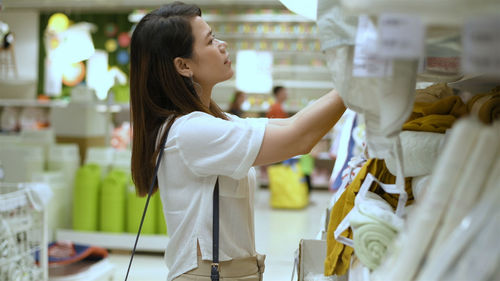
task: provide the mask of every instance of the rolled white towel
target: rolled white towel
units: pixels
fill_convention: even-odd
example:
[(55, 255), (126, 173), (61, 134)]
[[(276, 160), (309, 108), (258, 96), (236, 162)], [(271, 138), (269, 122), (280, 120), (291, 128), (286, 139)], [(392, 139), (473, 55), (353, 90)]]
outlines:
[(376, 194), (368, 191), (365, 196), (357, 195), (354, 209), (349, 215), (349, 220), (353, 233), (354, 248), (356, 255), (361, 262), (370, 269), (374, 269), (378, 267), (382, 259), (385, 255), (387, 249), (403, 226), (404, 221), (400, 217), (396, 216), (391, 206), (386, 201)]
[[(400, 133), (400, 136), (403, 152), (404, 177), (413, 177), (431, 174), (432, 171), (437, 158), (440, 151), (440, 147), (444, 139), (445, 134), (426, 132), (404, 131)], [(396, 175), (397, 169), (397, 161), (390, 153), (384, 158), (388, 169), (392, 174)]]

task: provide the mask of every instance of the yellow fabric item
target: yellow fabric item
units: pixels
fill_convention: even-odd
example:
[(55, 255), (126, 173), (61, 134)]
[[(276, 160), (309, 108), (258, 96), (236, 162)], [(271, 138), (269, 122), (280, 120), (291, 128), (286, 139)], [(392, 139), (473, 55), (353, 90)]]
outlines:
[(479, 118), (482, 122), (487, 124), (491, 123), (495, 120), (500, 119), (500, 87), (497, 87), (490, 92), (485, 94), (479, 94), (472, 97), (467, 104), (467, 110), (472, 114), (477, 114)]
[(414, 131), (420, 131), (440, 133), (444, 133), (447, 129), (451, 128), (456, 119), (453, 115), (438, 115), (434, 114), (415, 119), (408, 122), (403, 125), (403, 130)]
[(297, 209), (306, 207), (308, 204), (308, 190), (302, 173), (300, 169), (300, 166), (295, 164), (292, 166), (284, 164), (279, 164), (277, 165), (272, 165), (268, 167), (269, 187), (271, 193), (270, 196), (270, 205), (274, 208), (284, 208)]
[[(379, 159), (371, 159), (366, 162), (350, 185), (346, 189), (332, 208), (327, 231), (327, 255), (325, 261), (325, 269), (324, 273), (326, 276), (335, 275), (342, 275), (346, 273), (349, 267), (351, 257), (354, 249), (336, 241), (334, 237), (334, 233), (338, 226), (351, 210), (354, 206), (355, 198), (367, 174), (370, 173), (383, 183), (394, 184), (396, 177), (389, 172), (383, 160)], [(398, 195), (389, 194), (384, 192), (382, 188), (375, 182), (369, 190), (376, 193), (383, 197), (395, 210), (398, 200)], [(408, 200), (407, 205), (413, 203), (413, 195), (411, 189), (411, 179), (407, 178), (405, 188), (408, 194)], [(353, 234), (350, 228), (340, 235), (346, 237), (353, 239)]]
[(415, 102), (432, 103), (436, 101), (445, 97), (452, 96), (453, 96), (453, 89), (449, 87), (448, 87), (446, 83), (438, 83), (430, 86), (424, 89), (420, 89), (416, 90), (416, 93)]
[(467, 108), (459, 96), (449, 96), (432, 103), (415, 103), (412, 114), (410, 120), (434, 114), (439, 115), (451, 115), (458, 118), (467, 114)]
[(403, 130), (432, 132), (439, 133), (444, 133), (447, 129), (451, 128), (455, 120), (468, 113), (467, 107), (459, 96), (448, 96), (431, 103), (426, 103), (416, 102), (414, 105), (413, 111), (408, 121), (403, 126)]

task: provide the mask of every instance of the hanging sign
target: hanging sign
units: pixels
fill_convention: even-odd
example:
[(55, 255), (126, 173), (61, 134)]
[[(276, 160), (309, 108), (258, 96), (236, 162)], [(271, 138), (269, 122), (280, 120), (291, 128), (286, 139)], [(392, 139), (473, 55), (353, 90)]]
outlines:
[(392, 60), (381, 58), (377, 53), (377, 31), (371, 19), (365, 15), (360, 15), (358, 22), (358, 28), (356, 36), (353, 63), (353, 70), (352, 75), (355, 77), (384, 77), (392, 75)]
[(485, 18), (478, 18), (467, 22), (464, 26), (462, 41), (463, 46), (462, 67), (463, 72), (467, 74), (482, 74), (500, 77), (500, 18), (496, 17), (487, 17)]

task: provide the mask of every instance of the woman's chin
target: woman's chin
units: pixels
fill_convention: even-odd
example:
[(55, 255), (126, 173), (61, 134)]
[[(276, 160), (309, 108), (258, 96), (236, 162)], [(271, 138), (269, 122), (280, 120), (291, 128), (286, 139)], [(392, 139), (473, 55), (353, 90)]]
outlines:
[(231, 69), (228, 74), (224, 79), (225, 80), (220, 81), (223, 82), (229, 80), (234, 76), (234, 71)]

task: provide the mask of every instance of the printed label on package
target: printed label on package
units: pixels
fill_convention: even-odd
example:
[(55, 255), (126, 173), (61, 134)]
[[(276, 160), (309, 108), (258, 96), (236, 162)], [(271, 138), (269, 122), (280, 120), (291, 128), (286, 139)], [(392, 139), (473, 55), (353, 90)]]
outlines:
[(392, 76), (392, 60), (383, 58), (378, 55), (376, 46), (377, 42), (377, 31), (374, 24), (369, 17), (365, 15), (359, 16), (358, 27), (356, 38), (353, 62), (353, 71), (352, 75), (355, 77), (383, 77)]
[(425, 28), (420, 18), (413, 16), (402, 14), (383, 14), (379, 17), (378, 24), (378, 49), (380, 57), (389, 58), (418, 58), (423, 55), (424, 51)]
[(463, 72), (467, 74), (485, 74), (500, 77), (500, 18), (496, 17), (486, 17), (488, 18), (475, 19), (468, 22), (464, 25), (462, 40), (463, 47), (462, 68)]

